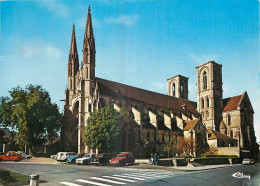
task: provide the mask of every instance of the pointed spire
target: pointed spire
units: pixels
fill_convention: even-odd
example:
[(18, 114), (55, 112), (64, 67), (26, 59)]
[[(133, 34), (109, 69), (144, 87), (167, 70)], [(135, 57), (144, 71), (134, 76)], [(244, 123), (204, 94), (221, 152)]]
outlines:
[(93, 29), (92, 25), (91, 12), (90, 12), (91, 10), (89, 5), (88, 9), (88, 13), (86, 27), (85, 31), (84, 40), (83, 48), (86, 48), (88, 44), (90, 46), (91, 46), (92, 49), (95, 49), (95, 43)]
[(76, 40), (75, 31), (75, 27), (73, 23), (73, 27), (71, 41), (70, 53), (68, 54), (73, 54), (71, 55), (77, 54), (77, 49)]
[(73, 23), (73, 28), (72, 32), (71, 43), (69, 55), (68, 66), (69, 64), (68, 72), (69, 70), (69, 76), (74, 76), (77, 72), (79, 68), (78, 54), (77, 49), (76, 39), (75, 32), (75, 26)]

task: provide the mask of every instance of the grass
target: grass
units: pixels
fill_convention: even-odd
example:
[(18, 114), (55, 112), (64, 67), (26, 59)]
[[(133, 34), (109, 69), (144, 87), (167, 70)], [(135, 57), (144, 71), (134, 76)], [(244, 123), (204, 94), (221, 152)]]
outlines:
[[(27, 175), (22, 174), (9, 171), (1, 169), (0, 170), (0, 185), (3, 184), (1, 185), (8, 186), (15, 186), (26, 185), (30, 184), (29, 176)], [(38, 181), (41, 183), (45, 183), (47, 181), (42, 180)]]

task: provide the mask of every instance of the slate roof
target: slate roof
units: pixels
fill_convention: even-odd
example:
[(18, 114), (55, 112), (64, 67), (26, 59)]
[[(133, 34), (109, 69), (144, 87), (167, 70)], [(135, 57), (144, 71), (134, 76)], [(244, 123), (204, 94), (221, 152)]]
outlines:
[[(107, 95), (113, 97), (118, 97), (131, 100), (153, 105), (166, 108), (168, 109), (172, 109), (180, 111), (183, 113), (188, 115), (190, 113), (194, 114), (195, 116), (199, 117), (199, 113), (196, 109), (196, 102), (193, 102), (186, 99), (178, 98), (158, 93), (138, 88), (119, 83), (99, 78), (96, 78), (96, 81), (101, 94)], [(183, 109), (183, 105), (185, 105), (187, 109)]]
[(185, 121), (186, 124), (183, 130), (186, 131), (187, 131), (195, 127), (199, 120), (193, 120), (189, 121)]
[(209, 129), (207, 129), (207, 131), (210, 135), (211, 133), (211, 137), (208, 138), (208, 140), (220, 139), (223, 140), (237, 140), (233, 138), (221, 133), (220, 132)]
[(223, 112), (227, 111), (236, 110), (244, 96), (244, 94), (243, 94), (241, 95), (240, 95), (228, 98), (223, 99)]

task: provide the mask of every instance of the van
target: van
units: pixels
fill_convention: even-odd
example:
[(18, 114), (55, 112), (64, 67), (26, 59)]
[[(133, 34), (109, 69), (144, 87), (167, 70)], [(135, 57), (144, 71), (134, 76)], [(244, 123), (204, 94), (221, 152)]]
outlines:
[(60, 152), (58, 153), (57, 154), (57, 161), (67, 161), (68, 158), (72, 156), (75, 156), (77, 154), (74, 152)]

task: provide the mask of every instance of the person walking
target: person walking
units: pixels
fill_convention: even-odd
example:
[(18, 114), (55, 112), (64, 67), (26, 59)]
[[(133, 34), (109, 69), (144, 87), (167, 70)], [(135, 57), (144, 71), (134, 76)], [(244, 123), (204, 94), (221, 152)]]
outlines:
[(151, 155), (149, 162), (149, 165), (153, 165), (154, 163), (154, 156), (152, 152)]
[(157, 153), (155, 151), (154, 160), (154, 164), (157, 165), (158, 163), (158, 159), (159, 157)]

